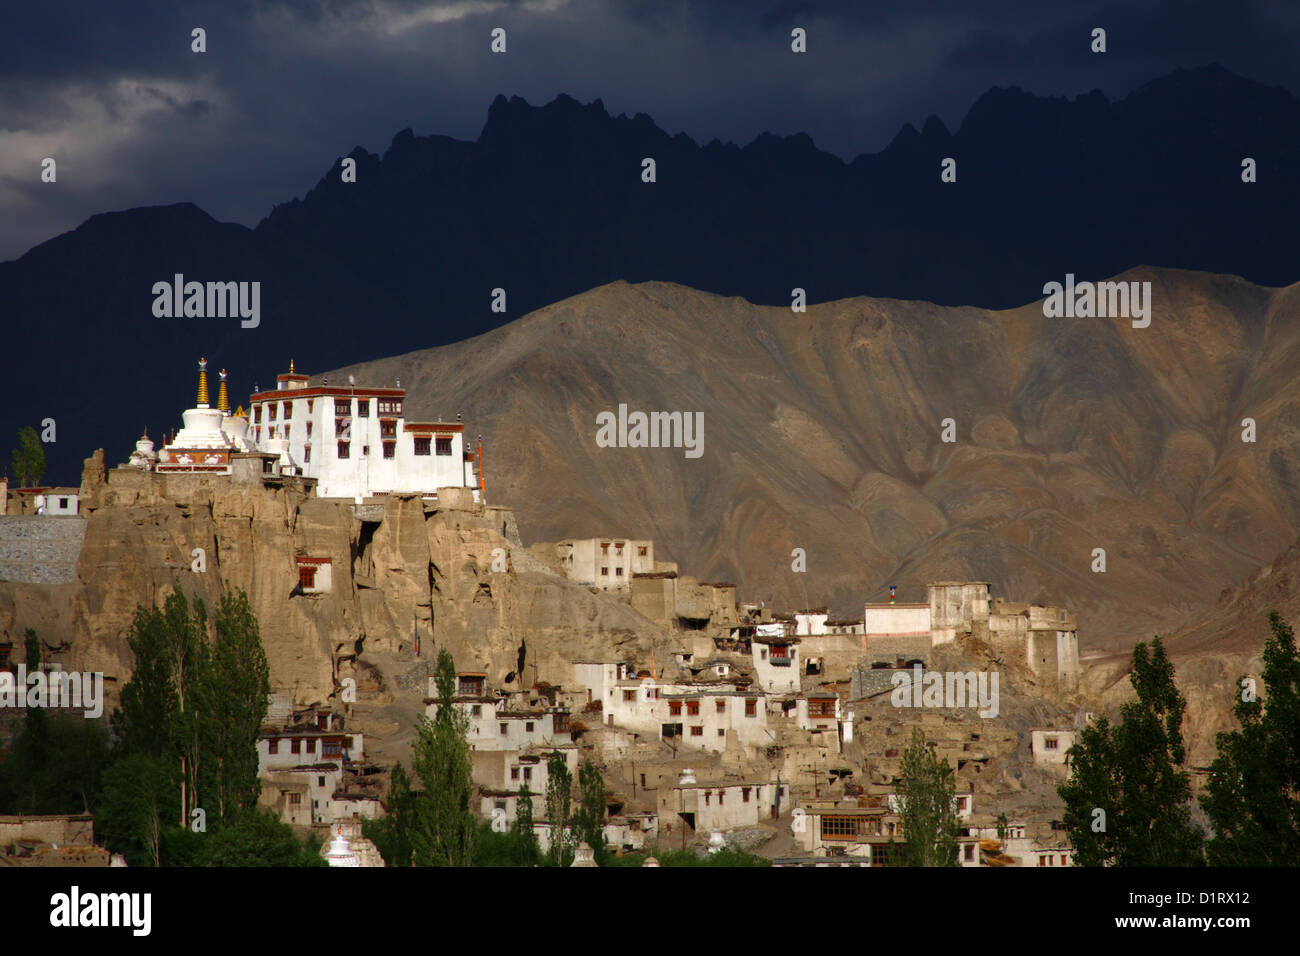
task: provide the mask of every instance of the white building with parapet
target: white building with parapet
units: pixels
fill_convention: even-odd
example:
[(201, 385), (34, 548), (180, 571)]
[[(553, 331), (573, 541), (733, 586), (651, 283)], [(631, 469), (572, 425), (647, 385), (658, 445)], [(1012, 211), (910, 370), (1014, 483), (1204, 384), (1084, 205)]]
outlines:
[(297, 373), (291, 361), (289, 372), (278, 376), (276, 389), (255, 392), (250, 397), (252, 443), (258, 450), (279, 455), (280, 471), (316, 479), (318, 497), (363, 499), (387, 494), (420, 494), (433, 497), (440, 487), (472, 488), (476, 502), (481, 497), (482, 483), (475, 465), (481, 465), (481, 444), (475, 456), (465, 451), (463, 422), (416, 423), (404, 418), (405, 389), (354, 385), (350, 377), (347, 385), (311, 385), (309, 376)]

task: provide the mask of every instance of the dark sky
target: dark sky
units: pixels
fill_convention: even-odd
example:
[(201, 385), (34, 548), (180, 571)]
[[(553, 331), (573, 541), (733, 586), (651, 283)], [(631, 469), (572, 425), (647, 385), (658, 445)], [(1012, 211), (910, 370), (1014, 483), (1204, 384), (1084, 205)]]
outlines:
[[(495, 94), (519, 95), (539, 105), (563, 91), (585, 102), (600, 97), (611, 114), (645, 112), (670, 133), (747, 143), (760, 133), (809, 133), (820, 147), (847, 159), (883, 148), (907, 121), (919, 127), (933, 113), (954, 130), (979, 94), (994, 84), (1071, 97), (1097, 88), (1113, 99), (1172, 69), (1216, 62), (1251, 79), (1300, 91), (1300, 5), (1291, 0), (1212, 3), (1129, 0), (1112, 4), (1002, 0), (815, 2), (619, 0), (315, 0), (184, 2), (170, 0), (6, 3), (0, 33), (0, 260), (10, 259), (100, 211), (191, 200), (219, 219), (254, 225), (277, 203), (304, 194), (337, 157), (358, 145), (381, 154), (399, 129), (476, 139)], [(808, 53), (790, 53), (790, 30), (797, 25), (808, 31)], [(1090, 33), (1098, 25), (1108, 31), (1108, 53), (1089, 53)], [(40, 183), (40, 162), (47, 155), (58, 160), (58, 183)], [(508, 53), (491, 54), (489, 32), (499, 25), (507, 30)], [(190, 52), (190, 30), (199, 25), (207, 30), (208, 53)]]

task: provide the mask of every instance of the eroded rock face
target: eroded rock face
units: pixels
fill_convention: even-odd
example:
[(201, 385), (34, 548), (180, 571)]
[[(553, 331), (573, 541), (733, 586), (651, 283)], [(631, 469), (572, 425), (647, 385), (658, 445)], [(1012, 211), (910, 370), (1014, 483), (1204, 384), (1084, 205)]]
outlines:
[[(99, 455), (87, 461), (82, 508), (88, 524), (74, 585), (0, 585), (0, 622), (14, 634), (34, 626), (49, 645), (68, 644), (59, 658), (67, 667), (105, 672), (113, 695), (130, 676), (132, 661), (125, 637), (137, 605), (160, 602), (177, 587), (214, 607), (225, 591), (244, 588), (259, 619), (275, 689), (291, 692), (296, 702), (324, 701), (336, 692), (342, 677), (362, 675), (366, 650), (401, 656), (412, 654), (416, 633), (426, 660), (444, 646), (452, 652), (460, 670), (483, 670), (496, 685), (518, 670), (522, 642), (528, 679), (570, 680), (569, 659), (625, 653), (632, 658), (667, 652), (669, 636), (618, 599), (563, 580), (524, 551), (511, 510), (474, 504), (470, 497), (445, 494), (437, 503), (402, 495), (363, 505), (340, 499), (318, 499), (293, 478), (242, 486), (225, 477), (161, 475), (128, 469), (105, 470)], [(300, 586), (299, 559), (328, 560), (330, 584), (325, 593), (305, 593)]]

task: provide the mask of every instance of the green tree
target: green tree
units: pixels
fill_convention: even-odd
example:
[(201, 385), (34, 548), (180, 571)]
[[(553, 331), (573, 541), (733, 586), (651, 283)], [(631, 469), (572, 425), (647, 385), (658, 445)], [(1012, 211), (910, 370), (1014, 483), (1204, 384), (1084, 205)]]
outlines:
[(243, 590), (223, 596), (215, 617), (215, 636), (202, 699), (205, 707), (201, 717), (206, 784), (200, 791), (215, 804), (215, 815), (226, 822), (256, 807), (260, 793), (256, 744), (266, 716), (270, 691), (268, 662), (261, 642), (259, 625)]
[(914, 729), (911, 743), (904, 753), (897, 793), (900, 817), (905, 839), (904, 857), (909, 867), (957, 866), (958, 834), (954, 773), (950, 765), (936, 754), (919, 729)]
[(471, 806), (474, 790), (471, 761), (467, 739), (468, 717), (453, 704), (456, 679), (455, 663), (446, 649), (440, 651), (435, 674), (435, 682), (439, 695), (434, 719), (421, 718), (414, 748), (413, 769), (424, 787), (415, 801), (415, 812), (410, 838), (416, 864), (423, 866), (468, 866), (472, 861), (477, 825)]
[(574, 817), (575, 839), (585, 841), (595, 853), (598, 859), (603, 856), (605, 846), (604, 837), (604, 823), (606, 812), (606, 796), (603, 778), (599, 768), (592, 761), (584, 760), (579, 768), (579, 805)]
[(1265, 699), (1247, 691), (1246, 677), (1242, 681), (1242, 691), (1233, 708), (1241, 729), (1216, 735), (1218, 754), (1210, 768), (1210, 777), (1200, 802), (1215, 832), (1205, 848), (1210, 865), (1243, 866), (1300, 866), (1300, 659), (1292, 627), (1275, 611), (1269, 614), (1271, 633), (1263, 652), (1263, 676)]
[(19, 430), (18, 445), (11, 453), (11, 465), (18, 487), (36, 487), (44, 476), (46, 466), (46, 460), (42, 442), (36, 429), (30, 426), (25, 426)]
[(95, 822), (96, 835), (112, 850), (123, 853), (130, 866), (160, 865), (166, 819), (174, 819), (179, 803), (174, 768), (160, 758), (144, 754), (131, 754), (117, 760), (105, 771), (105, 784)]
[(525, 782), (518, 793), (517, 798), (516, 818), (512, 826), (513, 832), (517, 834), (527, 853), (535, 865), (540, 852), (534, 825), (533, 795)]
[(392, 770), (385, 817), (373, 820), (363, 819), (362, 824), (363, 835), (374, 843), (387, 866), (407, 867), (411, 865), (413, 852), (410, 837), (415, 817), (414, 802), (417, 796), (410, 786), (409, 777), (399, 761)]
[(102, 786), (103, 773), (109, 761), (109, 738), (105, 721), (69, 714), (42, 715), (36, 723), (27, 723), (15, 741), (10, 756), (0, 764), (0, 813), (61, 814), (95, 812)]
[(546, 795), (547, 816), (550, 826), (550, 844), (547, 857), (554, 866), (568, 866), (572, 861), (573, 855), (572, 851), (573, 835), (570, 830), (570, 813), (572, 794), (572, 775), (567, 766), (564, 755), (558, 751), (553, 751), (549, 756)]
[(1122, 706), (1120, 723), (1112, 727), (1105, 717), (1083, 730), (1071, 753), (1071, 778), (1057, 790), (1067, 806), (1063, 821), (1073, 843), (1075, 863), (1085, 866), (1189, 866), (1203, 863), (1203, 835), (1190, 821), (1191, 788), (1188, 773), (1182, 769), (1186, 756), (1181, 730), (1185, 703), (1174, 682), (1174, 670), (1158, 637), (1149, 648), (1142, 642), (1134, 648), (1131, 680), (1138, 699)]

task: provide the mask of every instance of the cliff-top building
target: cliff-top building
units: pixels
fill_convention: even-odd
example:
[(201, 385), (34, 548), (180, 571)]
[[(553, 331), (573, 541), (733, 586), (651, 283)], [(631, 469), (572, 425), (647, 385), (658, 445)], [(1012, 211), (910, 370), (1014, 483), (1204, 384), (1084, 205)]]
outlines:
[(291, 360), (289, 372), (278, 376), (276, 388), (251, 394), (249, 414), (241, 408), (230, 413), (225, 373), (222, 369), (217, 407), (209, 405), (206, 360), (200, 360), (197, 405), (183, 414), (184, 427), (155, 455), (147, 436), (142, 437), (130, 462), (135, 467), (163, 472), (231, 473), (233, 455), (275, 456), (268, 464), (277, 475), (297, 475), (314, 480), (318, 497), (362, 499), (376, 495), (397, 494), (434, 495), (440, 487), (471, 488), (477, 501), (483, 484), (475, 471), (476, 457), (465, 450), (462, 422), (415, 423), (404, 419), (405, 389), (361, 386), (311, 385), (309, 376), (297, 373)]

